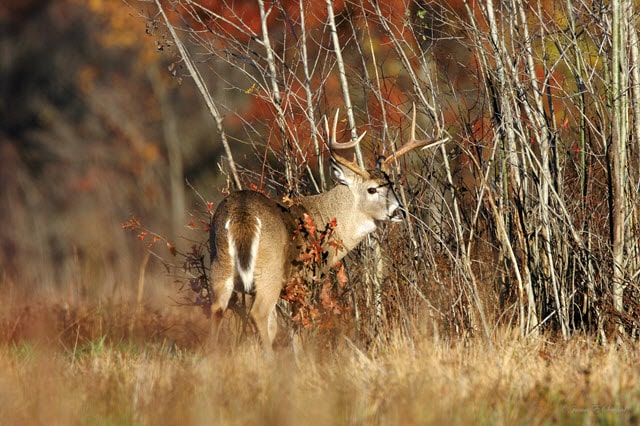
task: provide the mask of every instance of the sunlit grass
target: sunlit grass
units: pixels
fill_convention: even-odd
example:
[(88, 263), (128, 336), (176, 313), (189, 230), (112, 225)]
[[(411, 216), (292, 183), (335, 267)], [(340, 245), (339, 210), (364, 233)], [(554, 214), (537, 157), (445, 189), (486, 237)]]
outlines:
[[(106, 425), (218, 424), (222, 425), (277, 424), (349, 425), (354, 424), (636, 424), (640, 416), (640, 351), (636, 344), (603, 347), (588, 337), (578, 336), (566, 343), (541, 338), (521, 339), (508, 332), (498, 333), (491, 342), (473, 338), (453, 341), (437, 340), (429, 336), (397, 336), (366, 351), (343, 336), (329, 349), (308, 340), (296, 356), (290, 348), (281, 349), (273, 359), (266, 358), (257, 344), (250, 339), (237, 345), (208, 349), (188, 331), (192, 326), (188, 307), (179, 308), (178, 313), (147, 307), (142, 312), (156, 314), (141, 318), (131, 330), (126, 320), (135, 310), (128, 304), (103, 305), (101, 309), (85, 307), (82, 315), (67, 313), (66, 326), (62, 311), (42, 305), (23, 318), (39, 329), (39, 333), (30, 333), (27, 326), (10, 321), (20, 309), (6, 309), (2, 314), (3, 340), (0, 344), (0, 416), (3, 424), (35, 425), (39, 424)], [(38, 326), (38, 314), (48, 321)]]

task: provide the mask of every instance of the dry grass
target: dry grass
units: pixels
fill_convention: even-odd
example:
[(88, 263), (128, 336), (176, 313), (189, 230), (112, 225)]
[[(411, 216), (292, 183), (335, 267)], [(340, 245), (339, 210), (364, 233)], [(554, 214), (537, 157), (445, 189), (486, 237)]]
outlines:
[(506, 331), (497, 335), (491, 343), (478, 340), (438, 341), (427, 335), (411, 339), (399, 336), (366, 352), (342, 337), (332, 349), (318, 348), (313, 340), (303, 345), (304, 351), (295, 356), (289, 348), (282, 349), (274, 359), (265, 359), (258, 345), (251, 341), (210, 351), (202, 348), (203, 324), (186, 308), (146, 307), (132, 328), (130, 319), (136, 309), (129, 304), (99, 303), (78, 310), (53, 302), (3, 308), (0, 317), (0, 416), (3, 424), (48, 425), (134, 424), (147, 425), (178, 424), (279, 424), (339, 425), (344, 424), (586, 424), (637, 424), (640, 417), (640, 349), (636, 343), (618, 347), (597, 345), (591, 338), (577, 337), (568, 342), (519, 338)]

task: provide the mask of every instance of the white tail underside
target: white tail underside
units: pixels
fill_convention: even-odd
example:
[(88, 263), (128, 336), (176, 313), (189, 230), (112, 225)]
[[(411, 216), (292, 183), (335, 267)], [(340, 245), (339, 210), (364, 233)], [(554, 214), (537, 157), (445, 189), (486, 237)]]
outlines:
[(253, 290), (255, 265), (257, 256), (262, 227), (262, 224), (259, 218), (255, 218), (254, 229), (252, 236), (249, 257), (248, 267), (244, 268), (241, 263), (238, 253), (236, 241), (233, 234), (230, 230), (230, 219), (226, 222), (225, 227), (229, 232), (228, 237), (229, 253), (235, 272), (240, 279), (243, 285), (243, 289), (245, 293), (249, 293)]

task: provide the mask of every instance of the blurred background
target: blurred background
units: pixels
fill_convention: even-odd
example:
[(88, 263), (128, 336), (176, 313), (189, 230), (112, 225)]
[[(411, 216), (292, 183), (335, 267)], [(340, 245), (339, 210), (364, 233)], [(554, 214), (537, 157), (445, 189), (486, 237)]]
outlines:
[(121, 223), (134, 216), (150, 228), (169, 238), (185, 233), (190, 211), (201, 212), (206, 207), (185, 187), (179, 215), (172, 215), (169, 159), (166, 141), (179, 138), (185, 177), (209, 197), (216, 196), (225, 179), (220, 180), (216, 164), (221, 151), (213, 133), (212, 121), (192, 83), (182, 84), (168, 69), (176, 58), (146, 32), (146, 20), (137, 15), (136, 10), (119, 1), (58, 1), (18, 0), (0, 5), (0, 223), (0, 285), (28, 289), (80, 292), (110, 295), (127, 291), (136, 282), (145, 246), (121, 229)]

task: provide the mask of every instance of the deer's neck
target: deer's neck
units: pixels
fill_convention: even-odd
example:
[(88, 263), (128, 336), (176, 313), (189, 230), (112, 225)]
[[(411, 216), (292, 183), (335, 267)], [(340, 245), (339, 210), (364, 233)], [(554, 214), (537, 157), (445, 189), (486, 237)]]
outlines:
[[(334, 240), (342, 242), (343, 249), (338, 252), (330, 264), (338, 261), (352, 249), (367, 235), (376, 230), (376, 224), (374, 220), (359, 211), (354, 202), (354, 196), (347, 186), (339, 185), (327, 192), (302, 198), (301, 203), (313, 219), (315, 224), (320, 228), (336, 218), (336, 226), (334, 230)], [(332, 257), (335, 253), (334, 249), (330, 251)]]

